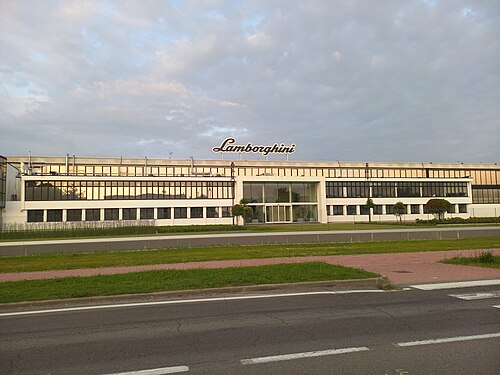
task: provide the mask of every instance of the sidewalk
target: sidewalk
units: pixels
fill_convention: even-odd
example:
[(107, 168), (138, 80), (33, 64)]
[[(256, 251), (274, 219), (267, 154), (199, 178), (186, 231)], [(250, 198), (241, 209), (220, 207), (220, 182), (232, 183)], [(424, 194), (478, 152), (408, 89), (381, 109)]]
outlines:
[[(409, 253), (372, 254), (327, 256), (285, 258), (274, 258), (199, 262), (104, 268), (11, 273), (0, 274), (0, 282), (13, 281), (46, 279), (78, 276), (78, 277), (119, 274), (152, 270), (210, 268), (220, 268), (237, 267), (317, 261), (333, 264), (337, 264), (356, 268), (360, 268), (386, 276), (394, 285), (405, 285), (423, 283), (493, 279), (500, 279), (500, 269), (453, 265), (439, 263), (440, 260), (452, 258), (456, 256), (475, 256), (482, 250), (457, 250), (453, 251)], [(500, 249), (490, 249), (494, 255), (500, 255)]]

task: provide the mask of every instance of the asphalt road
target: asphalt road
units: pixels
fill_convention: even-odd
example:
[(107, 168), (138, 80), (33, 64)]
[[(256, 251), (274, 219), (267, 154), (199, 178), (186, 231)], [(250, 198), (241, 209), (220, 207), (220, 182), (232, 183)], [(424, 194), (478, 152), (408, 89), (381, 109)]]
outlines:
[(168, 235), (133, 237), (78, 239), (11, 241), (0, 242), (0, 256), (17, 256), (52, 253), (65, 253), (107, 251), (135, 250), (165, 248), (177, 248), (215, 246), (252, 245), (275, 244), (306, 243), (363, 242), (378, 241), (441, 239), (460, 239), (493, 236), (500, 236), (500, 226), (480, 226), (476, 227), (452, 227), (385, 229), (338, 231), (310, 231), (288, 232), (238, 233), (175, 235)]
[(500, 285), (495, 286), (439, 290), (410, 290), (399, 292), (364, 291), (359, 293), (337, 294), (328, 293), (307, 295), (175, 303), (141, 306), (130, 306), (21, 315), (0, 315), (0, 374), (113, 374), (144, 370), (141, 375), (174, 373), (197, 374), (431, 374), (500, 374)]

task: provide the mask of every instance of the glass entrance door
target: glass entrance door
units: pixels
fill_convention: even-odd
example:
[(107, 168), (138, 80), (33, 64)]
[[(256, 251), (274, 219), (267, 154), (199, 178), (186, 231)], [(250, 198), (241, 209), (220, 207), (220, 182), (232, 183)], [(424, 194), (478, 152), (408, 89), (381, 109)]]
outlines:
[(273, 205), (271, 206), (266, 206), (266, 222), (268, 223), (287, 222), (291, 222), (291, 205)]

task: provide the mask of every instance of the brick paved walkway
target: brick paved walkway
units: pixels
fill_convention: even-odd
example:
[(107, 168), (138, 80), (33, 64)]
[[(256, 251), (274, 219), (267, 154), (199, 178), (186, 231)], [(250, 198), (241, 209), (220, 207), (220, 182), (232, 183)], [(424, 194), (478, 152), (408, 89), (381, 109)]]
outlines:
[[(404, 285), (420, 283), (490, 279), (500, 279), (500, 269), (496, 269), (443, 264), (438, 261), (457, 256), (473, 256), (478, 254), (481, 250), (458, 250), (452, 251), (409, 253), (371, 254), (287, 258), (275, 258), (197, 262), (137, 266), (48, 271), (12, 273), (0, 274), (0, 282), (57, 278), (76, 276), (82, 277), (86, 276), (119, 274), (152, 270), (210, 268), (222, 268), (305, 262), (312, 261), (319, 261), (332, 264), (338, 264), (351, 267), (360, 268), (386, 276), (396, 285)], [(500, 255), (500, 249), (492, 249), (493, 254)]]

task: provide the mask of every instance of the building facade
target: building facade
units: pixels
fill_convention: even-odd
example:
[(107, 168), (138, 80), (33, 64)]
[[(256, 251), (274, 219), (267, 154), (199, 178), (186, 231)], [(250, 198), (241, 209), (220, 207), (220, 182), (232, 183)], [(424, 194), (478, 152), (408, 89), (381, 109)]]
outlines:
[[(403, 202), (407, 209), (404, 219), (408, 221), (433, 217), (424, 211), (424, 204), (431, 198), (444, 198), (453, 205), (446, 217), (491, 217), (500, 215), (500, 167), (496, 164), (475, 164), (312, 162), (253, 160), (187, 160), (120, 158), (82, 158), (68, 155), (64, 157), (9, 156), (0, 158), (0, 218), (3, 225), (39, 223), (83, 222), (149, 221), (156, 225), (183, 225), (232, 224), (231, 207), (244, 197), (253, 209), (253, 223), (346, 222), (367, 222), (370, 215), (373, 221), (394, 221), (393, 205), (397, 202)], [(369, 210), (364, 206), (369, 197), (376, 206)]]

